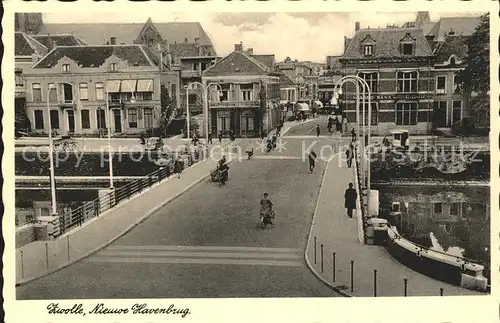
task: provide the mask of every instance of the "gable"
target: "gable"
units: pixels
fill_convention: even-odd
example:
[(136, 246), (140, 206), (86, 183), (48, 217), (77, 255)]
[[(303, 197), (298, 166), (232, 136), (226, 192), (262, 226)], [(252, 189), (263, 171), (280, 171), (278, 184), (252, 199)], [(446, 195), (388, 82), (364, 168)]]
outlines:
[(266, 75), (270, 73), (270, 72), (265, 66), (241, 52), (233, 52), (224, 58), (208, 69), (202, 74), (205, 76), (217, 76), (240, 75), (244, 74), (251, 75)]

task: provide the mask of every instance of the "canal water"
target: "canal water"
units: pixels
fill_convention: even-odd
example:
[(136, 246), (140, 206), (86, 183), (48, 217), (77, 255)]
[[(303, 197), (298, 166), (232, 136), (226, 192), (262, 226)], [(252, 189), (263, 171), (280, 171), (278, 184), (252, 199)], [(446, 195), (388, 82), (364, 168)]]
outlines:
[(485, 266), (484, 275), (489, 278), (490, 258), (490, 190), (488, 186), (459, 186), (451, 184), (427, 185), (379, 185), (373, 184), (372, 189), (379, 190), (379, 199), (380, 205), (379, 216), (388, 220), (406, 239), (431, 249), (470, 259)]

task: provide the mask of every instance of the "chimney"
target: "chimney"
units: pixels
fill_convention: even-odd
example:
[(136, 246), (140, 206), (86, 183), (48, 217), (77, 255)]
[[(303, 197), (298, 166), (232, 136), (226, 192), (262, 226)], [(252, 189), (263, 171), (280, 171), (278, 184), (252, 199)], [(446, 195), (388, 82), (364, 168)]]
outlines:
[(360, 28), (360, 22), (355, 22), (355, 31), (358, 31)]
[(234, 51), (237, 52), (243, 52), (243, 45), (241, 41), (239, 44), (235, 44), (234, 47)]
[(252, 56), (253, 54), (253, 48), (248, 48), (246, 51), (247, 55), (248, 55)]
[(112, 45), (116, 45), (116, 37), (110, 37), (110, 44)]

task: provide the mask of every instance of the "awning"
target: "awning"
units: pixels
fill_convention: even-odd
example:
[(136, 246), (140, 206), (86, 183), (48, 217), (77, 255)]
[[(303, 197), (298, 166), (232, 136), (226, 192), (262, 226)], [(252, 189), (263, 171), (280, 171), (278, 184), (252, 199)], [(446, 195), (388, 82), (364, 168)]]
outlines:
[(126, 92), (130, 93), (131, 92), (135, 92), (136, 90), (137, 80), (122, 80), (121, 83), (121, 92), (125, 93)]
[(108, 80), (107, 83), (106, 87), (106, 91), (109, 93), (119, 93), (120, 91), (120, 87), (121, 81), (119, 80)]
[(305, 103), (297, 103), (296, 106), (296, 110), (299, 111), (309, 111), (310, 109), (309, 110), (309, 105)]
[(137, 87), (137, 92), (153, 92), (153, 80), (138, 80)]

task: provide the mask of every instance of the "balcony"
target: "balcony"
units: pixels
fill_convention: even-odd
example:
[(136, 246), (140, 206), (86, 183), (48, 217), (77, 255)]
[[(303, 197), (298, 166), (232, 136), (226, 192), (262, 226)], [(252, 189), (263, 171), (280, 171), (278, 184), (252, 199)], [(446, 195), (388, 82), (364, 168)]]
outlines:
[(76, 103), (75, 100), (69, 99), (62, 99), (58, 101), (58, 105), (60, 108), (67, 109), (73, 109), (76, 107)]
[(229, 108), (259, 108), (260, 106), (260, 102), (258, 101), (224, 101), (222, 102), (210, 102), (210, 108), (220, 109)]

